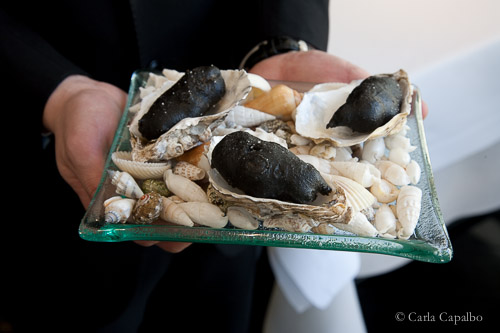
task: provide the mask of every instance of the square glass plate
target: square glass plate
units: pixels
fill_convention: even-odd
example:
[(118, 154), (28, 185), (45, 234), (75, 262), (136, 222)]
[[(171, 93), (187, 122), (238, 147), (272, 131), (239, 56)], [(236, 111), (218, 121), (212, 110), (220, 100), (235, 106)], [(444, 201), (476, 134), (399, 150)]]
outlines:
[[(421, 188), (423, 193), (421, 214), (414, 235), (408, 240), (358, 236), (344, 232), (332, 235), (327, 235), (308, 233), (300, 233), (260, 229), (256, 230), (246, 230), (229, 227), (224, 228), (190, 227), (171, 225), (105, 224), (103, 217), (104, 213), (103, 204), (104, 200), (115, 195), (115, 187), (111, 184), (107, 170), (118, 170), (111, 159), (112, 152), (130, 150), (128, 125), (131, 115), (128, 109), (139, 101), (139, 87), (144, 86), (150, 72), (138, 71), (132, 75), (127, 105), (114, 138), (100, 184), (80, 224), (79, 233), (82, 238), (89, 241), (110, 242), (141, 240), (195, 242), (303, 248), (362, 252), (383, 254), (403, 257), (426, 262), (441, 263), (450, 262), (452, 255), (452, 247), (441, 212), (435, 188), (429, 155), (425, 139), (423, 120), (421, 114), (421, 100), (418, 88), (414, 86), (414, 94), (412, 104), (412, 111), (407, 123), (411, 129), (408, 134), (413, 145), (418, 146), (411, 154), (412, 158), (418, 162), (422, 169), (422, 176), (417, 186)], [(312, 84), (305, 83), (285, 82), (291, 87), (299, 91), (305, 91), (312, 87)]]

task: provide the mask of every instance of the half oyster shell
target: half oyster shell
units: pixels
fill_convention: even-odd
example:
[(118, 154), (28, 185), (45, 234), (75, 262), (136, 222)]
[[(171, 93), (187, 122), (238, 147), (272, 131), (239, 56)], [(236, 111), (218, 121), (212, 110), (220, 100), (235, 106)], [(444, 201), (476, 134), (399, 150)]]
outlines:
[(385, 124), (368, 133), (358, 133), (345, 126), (339, 126), (332, 128), (325, 128), (334, 114), (346, 101), (349, 95), (362, 81), (358, 80), (347, 84), (321, 84), (314, 87), (309, 91), (304, 94), (302, 101), (295, 111), (295, 121), (296, 131), (301, 135), (311, 139), (316, 143), (320, 143), (327, 140), (337, 147), (343, 147), (352, 146), (364, 142), (364, 141), (386, 136), (399, 132), (406, 123), (406, 117), (410, 114), (413, 90), (406, 72), (402, 70), (399, 71), (391, 74), (380, 74), (374, 76), (387, 77), (392, 77), (397, 80), (402, 90), (403, 100), (400, 108), (400, 112)]

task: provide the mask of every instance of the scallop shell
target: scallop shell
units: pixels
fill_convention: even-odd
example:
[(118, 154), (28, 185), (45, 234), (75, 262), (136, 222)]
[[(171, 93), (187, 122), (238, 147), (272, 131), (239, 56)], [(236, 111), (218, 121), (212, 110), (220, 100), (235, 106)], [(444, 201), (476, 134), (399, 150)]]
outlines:
[(357, 133), (344, 126), (340, 126), (333, 128), (325, 128), (337, 109), (344, 104), (348, 96), (361, 81), (354, 81), (348, 84), (340, 84), (325, 86), (323, 84), (321, 89), (312, 89), (304, 94), (302, 101), (295, 111), (296, 131), (301, 135), (312, 139), (317, 143), (324, 141), (330, 141), (334, 146), (341, 147), (352, 146), (375, 138), (387, 136), (400, 131), (406, 123), (406, 117), (410, 114), (413, 90), (406, 72), (402, 70), (391, 74), (380, 74), (380, 76), (393, 76), (397, 78), (403, 90), (403, 102), (400, 109), (400, 113), (394, 117), (384, 125), (377, 128), (370, 133), (363, 134)]
[(195, 180), (200, 180), (204, 179), (206, 174), (205, 170), (201, 169), (194, 165), (184, 161), (180, 161), (178, 162), (177, 162), (173, 169), (173, 173), (184, 177), (190, 180), (197, 181)]
[(224, 79), (226, 86), (226, 92), (223, 98), (214, 108), (211, 114), (200, 117), (188, 118), (183, 119), (175, 125), (168, 131), (155, 140), (145, 142), (136, 129), (138, 120), (147, 110), (149, 106), (145, 106), (143, 111), (138, 113), (134, 118), (129, 127), (131, 136), (130, 141), (132, 148), (133, 161), (159, 161), (168, 160), (180, 156), (185, 152), (201, 143), (209, 141), (212, 135), (212, 130), (221, 124), (229, 113), (230, 109), (237, 105), (245, 98), (251, 89), (251, 84), (245, 71), (241, 70), (222, 70), (221, 73)]
[(132, 152), (122, 151), (117, 151), (112, 154), (112, 160), (118, 168), (122, 171), (128, 172), (131, 175), (136, 179), (144, 180), (145, 179), (161, 179), (165, 170), (171, 167), (171, 164), (168, 162), (158, 162), (154, 163), (146, 162), (132, 161)]
[(151, 223), (159, 217), (162, 210), (162, 196), (155, 192), (149, 192), (151, 193), (144, 194), (136, 203), (133, 210), (132, 215), (134, 222), (141, 224), (147, 224)]
[(132, 213), (133, 208), (135, 204), (136, 200), (134, 199), (123, 198), (119, 196), (114, 196), (104, 201), (104, 221), (107, 223), (125, 223), (128, 219)]
[(364, 187), (357, 182), (349, 178), (337, 175), (330, 175), (322, 174), (323, 177), (328, 184), (335, 187), (340, 187), (344, 190), (346, 198), (346, 204), (350, 207), (352, 207), (355, 213), (362, 211), (372, 206), (376, 202), (376, 198)]
[(133, 198), (137, 199), (141, 197), (144, 193), (135, 180), (129, 173), (123, 171), (119, 171), (109, 170), (108, 172), (111, 179), (111, 183), (116, 186), (116, 193), (123, 195), (129, 198)]

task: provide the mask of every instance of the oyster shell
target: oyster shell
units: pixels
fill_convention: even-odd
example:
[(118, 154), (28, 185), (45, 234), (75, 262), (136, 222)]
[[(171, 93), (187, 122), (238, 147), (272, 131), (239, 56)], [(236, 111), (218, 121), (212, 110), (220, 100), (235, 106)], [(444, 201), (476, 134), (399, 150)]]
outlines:
[(138, 130), (138, 121), (153, 103), (150, 99), (156, 99), (161, 94), (155, 91), (153, 97), (146, 96), (147, 102), (141, 104), (140, 110), (134, 117), (129, 127), (131, 137), (130, 141), (132, 148), (132, 159), (135, 161), (145, 161), (154, 162), (172, 159), (181, 155), (186, 151), (202, 143), (209, 141), (212, 135), (212, 130), (219, 126), (232, 108), (240, 103), (247, 95), (251, 89), (251, 84), (245, 71), (241, 70), (221, 70), (221, 74), (224, 79), (225, 85), (225, 94), (209, 114), (200, 117), (184, 118), (155, 140), (148, 141), (143, 138)]
[(360, 83), (360, 81), (354, 81), (348, 84), (319, 85), (304, 94), (302, 101), (297, 108), (295, 112), (295, 119), (296, 131), (301, 135), (312, 139), (317, 143), (325, 141), (330, 141), (334, 146), (341, 147), (353, 146), (368, 140), (390, 135), (399, 132), (406, 123), (406, 118), (409, 114), (411, 109), (411, 102), (413, 90), (406, 71), (400, 70), (392, 74), (380, 74), (376, 76), (385, 77), (389, 76), (396, 79), (402, 88), (403, 100), (400, 108), (400, 112), (385, 124), (368, 133), (362, 133), (354, 132), (349, 128), (345, 126), (339, 126), (332, 128), (327, 128), (326, 126), (336, 111), (344, 104), (351, 93)]

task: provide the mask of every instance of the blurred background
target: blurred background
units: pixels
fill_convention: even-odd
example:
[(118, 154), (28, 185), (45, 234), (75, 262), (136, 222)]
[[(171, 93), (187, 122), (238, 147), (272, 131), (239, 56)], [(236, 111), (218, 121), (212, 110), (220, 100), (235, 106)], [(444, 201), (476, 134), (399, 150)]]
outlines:
[[(419, 331), (423, 329), (476, 330), (480, 332), (496, 332), (496, 314), (500, 300), (500, 21), (500, 0), (424, 0), (416, 1), (394, 0), (330, 0), (330, 36), (328, 52), (344, 58), (374, 74), (395, 72), (401, 68), (407, 71), (411, 80), (418, 88), (430, 111), (424, 123), (435, 183), (443, 216), (449, 232), (455, 255), (449, 264), (430, 264), (382, 255), (360, 254), (360, 270), (354, 282), (338, 294), (327, 310), (311, 309), (299, 314), (287, 305), (282, 293), (275, 291), (266, 323), (266, 332), (342, 332)], [(438, 316), (443, 313), (461, 316), (462, 321), (457, 323), (442, 321)], [(409, 313), (419, 317), (421, 321), (408, 321)], [(396, 320), (399, 312), (406, 318), (401, 321)], [(481, 316), (481, 320), (473, 320), (472, 316)]]

